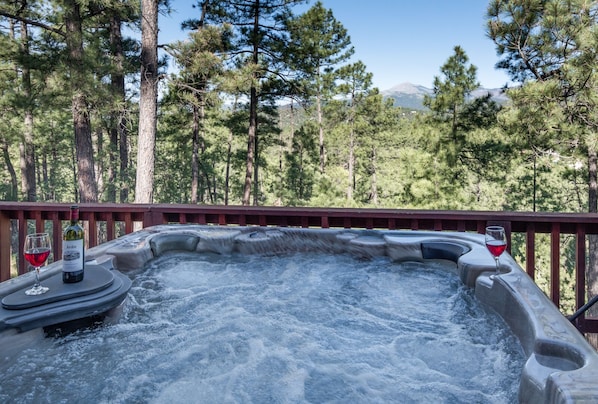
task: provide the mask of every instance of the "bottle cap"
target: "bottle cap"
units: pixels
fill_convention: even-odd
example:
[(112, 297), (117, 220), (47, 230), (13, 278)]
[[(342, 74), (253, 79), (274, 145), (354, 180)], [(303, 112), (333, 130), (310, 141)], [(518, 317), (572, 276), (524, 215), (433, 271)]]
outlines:
[(70, 209), (71, 209), (71, 221), (78, 221), (79, 219), (79, 206), (77, 205), (72, 205)]

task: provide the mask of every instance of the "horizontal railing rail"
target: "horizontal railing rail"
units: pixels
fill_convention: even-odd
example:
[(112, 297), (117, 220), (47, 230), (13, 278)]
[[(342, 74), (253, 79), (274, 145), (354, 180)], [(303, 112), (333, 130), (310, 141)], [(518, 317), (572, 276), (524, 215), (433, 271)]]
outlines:
[[(80, 205), (80, 217), (87, 230), (86, 244), (90, 248), (141, 228), (159, 224), (180, 223), (250, 226), (281, 226), (325, 228), (346, 228), (408, 230), (454, 231), (483, 233), (488, 224), (498, 224), (505, 227), (510, 248), (512, 236), (520, 233), (525, 239), (525, 270), (534, 279), (536, 270), (536, 234), (550, 234), (550, 287), (549, 296), (556, 305), (560, 306), (561, 235), (575, 237), (575, 307), (579, 310), (588, 300), (586, 292), (587, 236), (598, 234), (598, 214), (579, 213), (549, 213), (470, 211), (442, 211), (386, 209), (259, 207), (189, 205), (175, 204), (135, 204), (87, 203)], [(10, 279), (11, 269), (15, 264), (17, 275), (26, 272), (25, 262), (21, 258), (24, 239), (27, 232), (48, 231), (53, 235), (54, 256), (61, 257), (61, 234), (69, 215), (69, 204), (18, 202), (0, 202), (0, 281)], [(598, 318), (590, 318), (584, 313), (575, 319), (576, 328), (585, 333), (598, 333)], [(11, 263), (11, 256), (16, 258), (16, 264)]]

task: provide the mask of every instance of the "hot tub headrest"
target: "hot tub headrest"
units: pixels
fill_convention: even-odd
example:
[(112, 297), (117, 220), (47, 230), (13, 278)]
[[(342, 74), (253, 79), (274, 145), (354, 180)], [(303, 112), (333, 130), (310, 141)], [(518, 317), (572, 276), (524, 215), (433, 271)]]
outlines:
[(425, 259), (443, 259), (452, 261), (457, 263), (460, 256), (470, 251), (471, 248), (462, 244), (446, 241), (433, 241), (429, 242), (421, 242), (422, 258)]

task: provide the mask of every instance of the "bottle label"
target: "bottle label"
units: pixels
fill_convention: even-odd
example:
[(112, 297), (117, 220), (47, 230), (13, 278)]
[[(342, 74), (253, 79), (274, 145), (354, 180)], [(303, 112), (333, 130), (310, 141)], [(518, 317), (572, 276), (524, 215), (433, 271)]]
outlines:
[(79, 240), (63, 240), (63, 263), (62, 268), (63, 272), (74, 272), (79, 271), (83, 269), (84, 257), (83, 253), (84, 243), (83, 239)]

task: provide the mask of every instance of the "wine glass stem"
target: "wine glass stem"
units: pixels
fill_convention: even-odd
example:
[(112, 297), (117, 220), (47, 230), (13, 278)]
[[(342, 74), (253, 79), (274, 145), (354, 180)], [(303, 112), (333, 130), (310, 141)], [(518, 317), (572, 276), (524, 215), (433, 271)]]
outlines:
[(496, 267), (496, 275), (499, 275), (500, 273), (499, 257), (495, 257)]
[(35, 282), (34, 287), (38, 287), (40, 286), (39, 275), (39, 268), (41, 267), (35, 267)]

